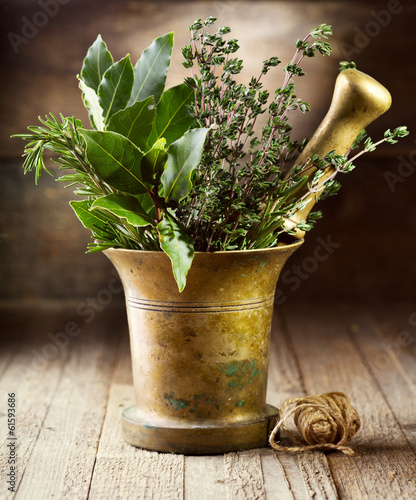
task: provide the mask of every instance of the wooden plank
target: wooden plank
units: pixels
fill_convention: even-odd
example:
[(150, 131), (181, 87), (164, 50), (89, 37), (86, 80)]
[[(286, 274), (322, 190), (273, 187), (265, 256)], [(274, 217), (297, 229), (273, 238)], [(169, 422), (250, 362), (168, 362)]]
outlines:
[(390, 318), (386, 321), (383, 317), (376, 319), (378, 308), (374, 312), (364, 311), (359, 307), (349, 308), (347, 314), (354, 324), (352, 333), (358, 349), (366, 361), (372, 379), (377, 382), (409, 443), (416, 452), (416, 427), (415, 423), (416, 407), (416, 337), (414, 333), (415, 328), (412, 324), (412, 315), (413, 309), (393, 305), (384, 308)]
[[(301, 497), (295, 497), (294, 492), (291, 487), (290, 481), (281, 461), (273, 450), (269, 448), (261, 448), (260, 453), (264, 483), (264, 487), (267, 500), (296, 500), (294, 499), (300, 500)], [(300, 473), (298, 469), (296, 473)]]
[(225, 477), (225, 482), (227, 490), (227, 499), (232, 500), (237, 498), (243, 500), (261, 500), (266, 499), (266, 494), (263, 477), (260, 453), (258, 450), (249, 450), (241, 452), (224, 454)]
[(223, 455), (215, 455), (211, 456), (185, 456), (184, 487), (185, 500), (192, 500), (199, 498), (206, 500), (223, 500), (226, 498), (225, 473)]
[[(304, 382), (295, 350), (287, 328), (284, 313), (281, 308), (275, 308), (271, 342), (269, 379), (268, 386), (268, 400), (279, 407), (285, 400), (296, 397), (305, 396)], [(289, 490), (297, 500), (313, 498), (317, 499), (338, 498), (327, 460), (324, 454), (320, 452), (310, 452), (303, 454), (293, 454), (273, 451), (278, 468), (281, 472), (280, 483), (287, 483)], [(290, 447), (291, 442), (283, 437), (281, 442)], [(283, 486), (286, 496), (290, 493)], [(263, 468), (267, 466), (263, 457)]]
[(302, 396), (305, 394), (304, 386), (295, 351), (291, 342), (291, 338), (288, 334), (282, 308), (275, 307), (273, 318), (271, 340), (269, 365), (268, 388), (267, 401), (279, 408), (287, 399)]
[(299, 461), (299, 466), (301, 470), (306, 489), (307, 498), (313, 498), (317, 500), (335, 500), (339, 498), (337, 493), (335, 484), (332, 475), (328, 466), (328, 462), (326, 456), (320, 452), (305, 452), (298, 457)]
[[(339, 453), (331, 453), (327, 455), (339, 496), (344, 499), (369, 498), (412, 498), (416, 497), (415, 472), (414, 467), (415, 455), (399, 426), (377, 383), (371, 379), (367, 364), (363, 360), (349, 337), (349, 323), (342, 313), (342, 308), (333, 304), (325, 309), (325, 314), (316, 306), (301, 304), (287, 309), (287, 319), (289, 328), (308, 394), (318, 394), (333, 390), (342, 391), (348, 394), (362, 419), (362, 428), (358, 439), (353, 440), (352, 444), (359, 454), (355, 457), (349, 457)], [(369, 381), (365, 384), (362, 383), (363, 378)]]
[[(290, 338), (287, 333), (287, 330), (281, 308), (277, 307), (274, 312), (271, 340), (269, 367), (268, 388), (268, 394), (267, 401), (279, 408), (288, 398), (304, 396), (303, 382), (298, 363)], [(279, 453), (272, 451), (276, 464), (276, 468), (280, 473), (280, 482), (284, 484), (287, 482), (290, 490), (296, 500), (307, 500), (307, 491), (302, 471), (299, 465), (298, 456), (287, 453)], [(263, 464), (266, 462), (263, 457)]]
[[(19, 488), (48, 411), (60, 380), (65, 356), (64, 352), (56, 352), (56, 358), (39, 362), (37, 355), (46, 344), (45, 340), (47, 332), (54, 331), (61, 326), (60, 321), (56, 317), (39, 310), (37, 315), (33, 315), (33, 323), (28, 323), (26, 328), (33, 338), (31, 343), (21, 343), (20, 349), (13, 358), (13, 363), (8, 365), (0, 381), (0, 393), (3, 400), (2, 408), (6, 408), (7, 394), (12, 392), (16, 393), (16, 442), (18, 446), (16, 485), (16, 491)], [(10, 470), (6, 459), (8, 450), (7, 429), (7, 413), (2, 411), (0, 415), (0, 427), (3, 431), (0, 446), (0, 474), (3, 479)], [(18, 331), (12, 330), (21, 340), (23, 336), (20, 331), (21, 326), (17, 320)], [(1, 492), (7, 491), (5, 482), (1, 486)], [(1, 349), (1, 357), (7, 356), (7, 351)]]
[(56, 497), (83, 498), (87, 497), (98, 444), (105, 413), (118, 336), (114, 334), (117, 325), (121, 324), (119, 312), (115, 314), (102, 314), (87, 327), (80, 328), (79, 336), (69, 339), (67, 345), (62, 349), (65, 353), (65, 359), (62, 371), (57, 383), (56, 390), (34, 446), (17, 494), (15, 498), (29, 498), (35, 486), (38, 498)]
[(136, 448), (124, 442), (121, 433), (121, 414), (122, 410), (134, 404), (130, 355), (126, 334), (117, 356), (117, 362), (111, 385), (106, 416), (102, 432), (90, 489), (89, 499), (118, 498), (153, 499), (170, 499), (183, 498), (184, 478), (184, 456), (165, 453), (159, 453)]

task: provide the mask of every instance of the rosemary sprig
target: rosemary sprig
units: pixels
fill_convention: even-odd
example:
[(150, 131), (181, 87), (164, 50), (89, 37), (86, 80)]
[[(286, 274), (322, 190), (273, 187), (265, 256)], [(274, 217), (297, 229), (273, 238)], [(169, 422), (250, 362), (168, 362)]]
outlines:
[[(81, 121), (73, 117), (66, 118), (61, 113), (58, 118), (51, 113), (43, 119), (39, 119), (43, 126), (28, 126), (30, 133), (18, 134), (13, 136), (27, 141), (23, 155), (25, 159), (23, 164), (24, 172), (35, 171), (35, 182), (38, 183), (42, 170), (51, 175), (55, 175), (46, 167), (44, 159), (46, 151), (52, 153), (51, 161), (59, 165), (58, 171), (70, 170), (71, 174), (60, 175), (56, 180), (68, 184), (64, 187), (75, 187), (74, 193), (87, 198), (90, 208), (94, 200), (117, 191), (108, 184), (97, 174), (87, 158), (84, 141), (78, 130), (83, 127)], [(105, 225), (92, 229), (92, 235), (95, 240), (88, 245), (88, 252), (100, 251), (107, 248), (114, 247), (148, 250), (160, 250), (157, 235), (149, 228), (142, 230), (130, 224), (125, 220), (107, 211), (95, 210), (96, 215), (105, 221)]]

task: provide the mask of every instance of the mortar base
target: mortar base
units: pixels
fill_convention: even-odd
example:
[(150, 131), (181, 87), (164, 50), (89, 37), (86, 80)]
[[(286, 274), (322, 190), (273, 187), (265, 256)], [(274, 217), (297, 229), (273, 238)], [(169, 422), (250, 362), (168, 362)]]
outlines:
[(177, 427), (152, 426), (137, 417), (135, 406), (131, 407), (123, 411), (122, 418), (123, 439), (130, 444), (142, 448), (156, 451), (195, 455), (217, 454), (263, 447), (267, 445), (269, 436), (278, 417), (278, 409), (270, 405), (266, 405), (265, 412), (254, 421), (247, 423), (239, 423), (214, 426), (210, 425), (192, 426), (181, 425)]

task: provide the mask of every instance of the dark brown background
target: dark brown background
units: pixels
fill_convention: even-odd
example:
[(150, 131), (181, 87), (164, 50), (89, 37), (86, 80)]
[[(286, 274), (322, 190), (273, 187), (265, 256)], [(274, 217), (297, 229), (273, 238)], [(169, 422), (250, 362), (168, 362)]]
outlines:
[[(345, 48), (361, 70), (372, 75), (389, 89), (393, 98), (392, 109), (367, 130), (375, 140), (387, 129), (406, 124), (412, 134), (394, 146), (382, 147), (370, 156), (361, 158), (356, 171), (342, 178), (343, 188), (339, 195), (321, 204), (325, 216), (307, 236), (305, 243), (288, 264), (288, 277), (294, 277), (294, 266), (304, 266), (303, 279), (278, 285), (285, 299), (324, 301), (329, 299), (398, 300), (413, 300), (416, 275), (414, 253), (416, 222), (416, 173), (411, 173), (391, 190), (386, 180), (386, 172), (397, 173), (402, 158), (416, 160), (416, 59), (414, 52), (416, 25), (416, 1), (357, 2), (347, 1), (282, 2), (278, 1), (163, 1), (56, 0), (42, 4), (58, 6), (45, 19), (40, 1), (15, 0), (0, 2), (1, 46), (0, 227), (0, 298), (7, 300), (93, 297), (109, 282), (111, 267), (103, 254), (84, 254), (90, 235), (77, 220), (67, 203), (74, 195), (46, 175), (35, 189), (32, 176), (23, 177), (21, 166), (22, 141), (8, 139), (11, 134), (25, 131), (25, 126), (36, 124), (37, 116), (52, 112), (78, 116), (87, 122), (76, 80), (84, 54), (100, 32), (117, 60), (129, 52), (134, 62), (155, 37), (175, 30), (175, 49), (167, 86), (180, 83), (186, 71), (181, 66), (180, 49), (188, 40), (187, 27), (195, 18), (213, 15), (219, 18), (219, 25), (228, 25), (241, 45), (240, 55), (245, 61), (244, 76), (248, 79), (258, 72), (263, 59), (275, 55), (286, 61), (292, 56), (294, 41), (322, 22), (333, 25), (333, 56), (305, 61), (307, 76), (299, 80), (298, 96), (312, 104), (312, 112), (294, 120), (297, 136), (311, 135), (328, 108), (339, 61), (348, 58)], [(11, 33), (21, 36), (25, 25), (35, 19), (46, 25), (14, 50), (9, 38)], [(314, 261), (313, 255), (320, 241), (329, 239), (339, 245), (323, 262)], [(268, 81), (271, 89), (281, 85), (281, 72), (279, 68)]]

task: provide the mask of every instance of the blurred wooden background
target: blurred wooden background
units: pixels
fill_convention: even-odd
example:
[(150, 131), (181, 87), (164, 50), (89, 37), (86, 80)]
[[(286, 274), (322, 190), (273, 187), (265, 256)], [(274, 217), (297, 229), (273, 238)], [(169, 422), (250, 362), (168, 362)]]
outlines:
[[(389, 89), (393, 98), (392, 109), (367, 130), (375, 140), (387, 129), (406, 124), (412, 134), (393, 146), (382, 147), (376, 152), (359, 160), (357, 170), (341, 179), (343, 187), (339, 195), (320, 204), (325, 216), (308, 235), (303, 246), (288, 263), (286, 278), (279, 283), (278, 302), (314, 299), (323, 304), (325, 300), (358, 298), (364, 300), (413, 300), (416, 277), (414, 253), (416, 225), (416, 57), (413, 51), (416, 21), (416, 2), (385, 0), (381, 2), (326, 1), (302, 2), (224, 0), (220, 1), (48, 0), (2, 0), (0, 4), (1, 42), (0, 228), (0, 298), (11, 301), (94, 296), (109, 281), (111, 265), (102, 254), (84, 254), (90, 235), (79, 223), (67, 203), (74, 195), (45, 174), (36, 189), (32, 176), (24, 177), (21, 169), (23, 142), (9, 136), (37, 123), (37, 116), (51, 112), (77, 116), (87, 123), (76, 78), (87, 50), (100, 32), (117, 60), (129, 52), (134, 62), (155, 37), (175, 30), (175, 49), (167, 86), (180, 83), (186, 72), (182, 66), (180, 49), (188, 40), (187, 26), (198, 17), (217, 16), (219, 25), (228, 25), (241, 45), (240, 55), (245, 61), (245, 80), (258, 73), (263, 59), (276, 55), (285, 62), (292, 56), (295, 41), (322, 22), (333, 25), (333, 55), (306, 61), (303, 66), (307, 75), (298, 81), (298, 96), (312, 104), (312, 112), (293, 119), (297, 137), (311, 136), (328, 108), (340, 60), (353, 59), (361, 70), (372, 75)], [(282, 75), (280, 67), (268, 79), (270, 90), (280, 85)], [(313, 254), (321, 247), (319, 261)]]

